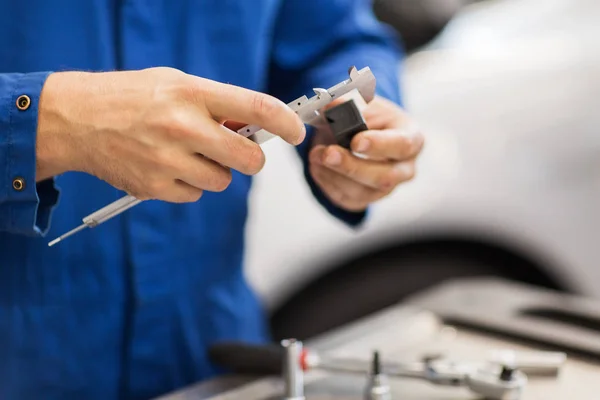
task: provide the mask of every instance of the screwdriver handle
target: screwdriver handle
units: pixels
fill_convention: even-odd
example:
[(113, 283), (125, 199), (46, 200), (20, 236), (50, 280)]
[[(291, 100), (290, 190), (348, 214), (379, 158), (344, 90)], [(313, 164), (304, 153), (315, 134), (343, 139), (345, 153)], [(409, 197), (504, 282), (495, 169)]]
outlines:
[(120, 199), (100, 209), (84, 218), (83, 221), (86, 225), (90, 227), (94, 227), (123, 212), (132, 207), (140, 203), (140, 200), (130, 195), (126, 195)]

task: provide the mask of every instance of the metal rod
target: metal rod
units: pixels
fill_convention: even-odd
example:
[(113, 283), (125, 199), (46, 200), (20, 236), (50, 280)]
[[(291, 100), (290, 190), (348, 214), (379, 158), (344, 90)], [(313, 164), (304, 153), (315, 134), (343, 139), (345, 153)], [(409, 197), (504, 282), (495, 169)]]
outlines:
[(301, 357), (303, 345), (302, 342), (294, 339), (290, 339), (281, 341), (281, 344), (284, 350), (283, 367), (284, 395), (284, 400), (304, 400), (304, 387), (303, 372), (299, 361)]
[(50, 247), (58, 243), (64, 239), (88, 227), (86, 224), (83, 224), (62, 235), (48, 243), (49, 248)]

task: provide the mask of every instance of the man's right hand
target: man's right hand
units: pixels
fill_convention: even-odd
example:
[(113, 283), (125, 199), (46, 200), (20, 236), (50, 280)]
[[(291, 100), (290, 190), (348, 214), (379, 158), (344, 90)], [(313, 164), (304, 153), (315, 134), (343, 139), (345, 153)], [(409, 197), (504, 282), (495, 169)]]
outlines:
[(298, 116), (282, 102), (270, 96), (238, 87), (192, 76), (171, 68), (153, 68), (139, 71), (95, 73), (73, 72), (53, 73), (48, 77), (41, 94), (38, 118), (37, 145), (37, 181), (43, 180), (66, 171), (79, 171), (91, 174), (140, 199), (158, 199), (171, 202), (191, 202), (199, 199), (203, 191), (223, 191), (231, 181), (230, 168), (249, 175), (257, 174), (264, 166), (265, 158), (260, 146), (224, 126), (225, 121), (257, 125), (281, 137), (290, 144), (297, 145), (305, 139), (305, 128)]

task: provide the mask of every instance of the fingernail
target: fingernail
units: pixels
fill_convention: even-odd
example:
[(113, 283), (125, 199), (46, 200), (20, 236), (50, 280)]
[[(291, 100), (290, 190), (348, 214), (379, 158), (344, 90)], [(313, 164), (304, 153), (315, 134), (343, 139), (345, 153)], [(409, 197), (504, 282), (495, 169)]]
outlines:
[(301, 134), (297, 139), (295, 145), (297, 145), (301, 144), (304, 140), (306, 136), (306, 127), (303, 123), (301, 126)]
[(341, 154), (338, 151), (334, 150), (330, 151), (326, 158), (325, 163), (331, 166), (336, 166), (341, 164), (342, 160)]
[(357, 146), (356, 147), (356, 151), (360, 153), (363, 153), (369, 150), (371, 144), (369, 140), (365, 138), (361, 138), (358, 142)]

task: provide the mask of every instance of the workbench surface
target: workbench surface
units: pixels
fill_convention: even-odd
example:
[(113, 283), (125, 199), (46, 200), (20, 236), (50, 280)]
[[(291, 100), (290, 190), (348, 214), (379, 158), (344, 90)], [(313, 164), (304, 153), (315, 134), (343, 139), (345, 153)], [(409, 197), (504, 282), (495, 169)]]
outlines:
[[(403, 305), (398, 305), (307, 343), (308, 347), (333, 356), (347, 356), (369, 360), (371, 351), (377, 349), (381, 351), (383, 360), (408, 361), (419, 360), (424, 354), (442, 352), (451, 358), (475, 360), (484, 360), (490, 351), (501, 349), (532, 350), (532, 347), (476, 332), (444, 325), (434, 314)], [(562, 400), (566, 399), (593, 400), (600, 398), (600, 364), (570, 357), (558, 378), (531, 378), (522, 400)], [(197, 400), (201, 399), (220, 400), (232, 399), (257, 400), (281, 398), (282, 384), (278, 378), (254, 379), (242, 376), (232, 376), (197, 385), (164, 397), (159, 400)], [(362, 400), (366, 379), (353, 375), (333, 375), (315, 370), (305, 375), (306, 389), (306, 400)], [(410, 379), (391, 379), (393, 394), (393, 399), (412, 400), (471, 400), (480, 398), (463, 388), (441, 387)]]

